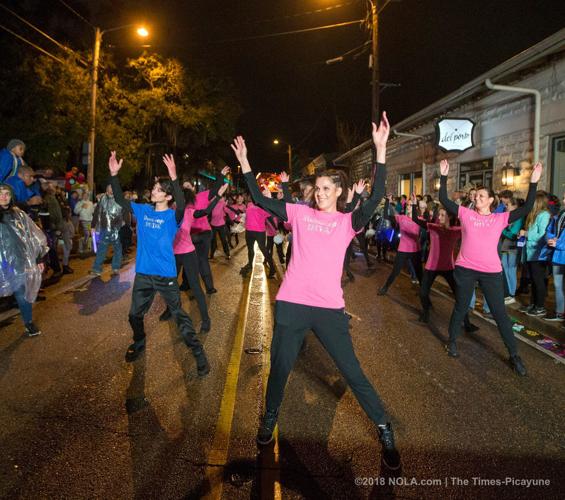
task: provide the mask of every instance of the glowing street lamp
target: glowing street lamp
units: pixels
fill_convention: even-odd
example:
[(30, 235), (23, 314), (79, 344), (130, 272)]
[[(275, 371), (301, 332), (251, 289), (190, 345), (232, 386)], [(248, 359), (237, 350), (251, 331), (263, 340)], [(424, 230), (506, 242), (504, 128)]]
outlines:
[(123, 26), (102, 30), (98, 27), (95, 27), (95, 37), (92, 72), (91, 97), (91, 120), (89, 138), (89, 151), (87, 175), (87, 182), (91, 193), (94, 193), (94, 157), (96, 129), (96, 112), (97, 94), (98, 72), (101, 45), (103, 34), (111, 32), (126, 29), (138, 26), (137, 33), (140, 37), (146, 38), (150, 32), (144, 27), (133, 24), (129, 24)]
[[(292, 148), (290, 144), (291, 143), (287, 143), (288, 163), (288, 170), (289, 178), (292, 179)], [(281, 141), (277, 138), (276, 137), (273, 141), (273, 145), (277, 145), (281, 144)]]

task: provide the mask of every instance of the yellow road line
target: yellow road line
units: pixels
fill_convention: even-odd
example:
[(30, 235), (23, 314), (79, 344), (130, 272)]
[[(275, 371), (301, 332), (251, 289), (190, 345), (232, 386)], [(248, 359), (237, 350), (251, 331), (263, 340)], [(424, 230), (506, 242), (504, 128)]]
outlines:
[[(274, 441), (271, 450), (267, 448), (260, 454), (261, 478), (261, 488), (262, 498), (277, 500), (282, 498), (280, 479), (279, 448), (278, 435), (278, 424), (274, 431)], [(263, 400), (265, 400), (267, 384), (270, 371), (270, 350), (263, 344), (263, 367), (262, 372)], [(264, 279), (263, 288), (267, 290), (262, 295), (266, 297), (267, 303), (266, 307), (270, 308), (270, 284), (268, 280)], [(281, 279), (279, 267), (277, 265), (277, 272)], [(274, 323), (274, 319), (271, 312), (272, 325)]]
[(204, 498), (217, 500), (222, 498), (224, 467), (227, 461), (231, 431), (234, 414), (237, 387), (249, 306), (251, 285), (253, 277), (254, 260), (250, 275), (245, 284), (244, 292), (240, 302), (237, 327), (229, 362), (224, 390), (212, 445), (208, 457), (206, 471), (205, 471), (209, 489)]

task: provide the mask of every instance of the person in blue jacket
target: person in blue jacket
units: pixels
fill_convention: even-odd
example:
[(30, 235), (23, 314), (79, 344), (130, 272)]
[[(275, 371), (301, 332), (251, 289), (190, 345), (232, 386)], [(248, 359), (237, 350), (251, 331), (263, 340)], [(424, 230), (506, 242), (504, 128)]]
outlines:
[(25, 144), (20, 139), (11, 139), (8, 143), (6, 148), (0, 150), (0, 183), (4, 183), (8, 178), (16, 175), (19, 169), (24, 163), (23, 158), (22, 158), (25, 151)]
[(552, 266), (553, 282), (555, 290), (555, 315), (544, 318), (549, 321), (563, 321), (565, 318), (565, 292), (564, 288), (565, 264), (565, 193), (563, 196), (563, 209), (556, 215), (551, 220), (546, 232), (546, 246), (542, 252), (542, 257), (551, 262)]

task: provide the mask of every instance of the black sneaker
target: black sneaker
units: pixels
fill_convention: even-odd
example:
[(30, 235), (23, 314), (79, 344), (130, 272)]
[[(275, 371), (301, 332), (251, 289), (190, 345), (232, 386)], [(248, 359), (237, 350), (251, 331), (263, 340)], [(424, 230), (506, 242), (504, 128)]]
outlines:
[(172, 316), (172, 315), (169, 309), (167, 308), (159, 317), (159, 321), (168, 321)]
[(29, 336), (27, 337), (32, 337), (40, 335), (42, 333), (38, 327), (32, 322), (25, 324), (25, 328), (24, 335)]
[(519, 312), (526, 313), (526, 314), (530, 311), (534, 309), (536, 307), (532, 304), (530, 305), (526, 305), (519, 308)]
[(129, 346), (126, 352), (125, 358), (126, 362), (132, 362), (136, 360), (145, 350), (145, 340), (135, 342)]
[(399, 469), (401, 464), (400, 455), (396, 448), (394, 440), (394, 434), (390, 422), (385, 425), (378, 425), (377, 427), (379, 435), (379, 439), (383, 447), (383, 462), (386, 467), (392, 470), (396, 470)]
[(519, 356), (517, 355), (513, 355), (515, 356), (511, 356), (509, 360), (511, 365), (513, 369), (517, 374), (521, 376), (525, 376), (527, 375), (527, 371), (525, 366), (523, 362)]
[(211, 329), (211, 323), (210, 319), (208, 319), (203, 321), (202, 322), (201, 327), (199, 333), (202, 334), (208, 333)]
[(206, 290), (206, 292), (209, 296), (210, 295), (217, 293), (217, 289), (216, 289), (212, 287), (212, 288)]
[(74, 270), (68, 266), (63, 266), (63, 274), (73, 274), (74, 272)]
[(388, 288), (383, 286), (383, 287), (378, 290), (377, 295), (379, 296), (383, 296), (387, 294), (388, 290)]
[(536, 317), (545, 317), (547, 313), (547, 310), (543, 307), (534, 307), (529, 311), (525, 313), (529, 316)]
[(459, 355), (456, 344), (454, 341), (445, 345), (445, 348), (448, 355), (455, 358), (459, 357)]
[(256, 439), (257, 444), (261, 446), (265, 446), (271, 443), (273, 439), (273, 433), (276, 426), (278, 415), (278, 411), (271, 411), (267, 410), (261, 420)]
[(207, 375), (210, 371), (210, 366), (205, 353), (203, 349), (197, 354), (195, 355), (197, 366), (197, 373), (199, 377), (203, 377)]
[(468, 322), (464, 324), (464, 328), (465, 332), (470, 333), (471, 333), (475, 332), (479, 330), (479, 327), (469, 322)]
[(560, 322), (565, 320), (565, 314), (561, 313), (556, 313), (553, 315), (548, 315), (542, 319), (546, 320), (544, 321), (556, 322)]

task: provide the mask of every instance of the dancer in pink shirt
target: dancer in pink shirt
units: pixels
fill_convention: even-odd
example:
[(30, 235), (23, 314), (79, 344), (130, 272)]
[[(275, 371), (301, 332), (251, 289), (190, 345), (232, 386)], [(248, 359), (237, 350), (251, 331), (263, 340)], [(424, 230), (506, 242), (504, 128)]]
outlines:
[(383, 445), (383, 461), (389, 468), (399, 468), (400, 457), (394, 443), (393, 431), (382, 403), (374, 388), (363, 372), (354, 351), (349, 329), (349, 319), (345, 312), (341, 278), (345, 252), (354, 235), (364, 227), (384, 194), (386, 146), (390, 128), (384, 112), (379, 128), (373, 123), (373, 139), (377, 152), (376, 178), (370, 198), (358, 209), (349, 213), (343, 213), (348, 184), (344, 172), (329, 170), (316, 174), (313, 206), (294, 204), (262, 196), (257, 185), (247, 158), (247, 149), (243, 138), (237, 137), (232, 146), (237, 156), (253, 199), (272, 214), (291, 224), (293, 232), (293, 255), (276, 298), (275, 313), (275, 325), (271, 347), (271, 366), (266, 395), (266, 409), (257, 436), (258, 444), (265, 445), (271, 442), (286, 384), (307, 332), (312, 330), (333, 359), (369, 418), (376, 424), (380, 440)]
[(504, 301), (504, 291), (501, 261), (498, 252), (498, 243), (503, 230), (510, 224), (527, 215), (535, 202), (537, 184), (542, 172), (542, 165), (538, 162), (533, 169), (526, 201), (523, 206), (510, 212), (493, 213), (494, 194), (491, 189), (483, 187), (477, 188), (474, 209), (463, 207), (450, 200), (447, 193), (447, 176), (450, 168), (447, 160), (442, 160), (440, 164), (441, 175), (439, 199), (448, 212), (458, 217), (461, 223), (462, 239), (460, 251), (455, 263), (454, 278), (457, 285), (456, 303), (449, 323), (449, 343), (445, 346), (449, 356), (459, 357), (456, 341), (461, 332), (461, 324), (469, 306), (476, 282), (480, 285), (510, 356), (510, 365), (521, 377), (526, 375), (526, 369), (518, 353), (511, 322), (506, 312)]

